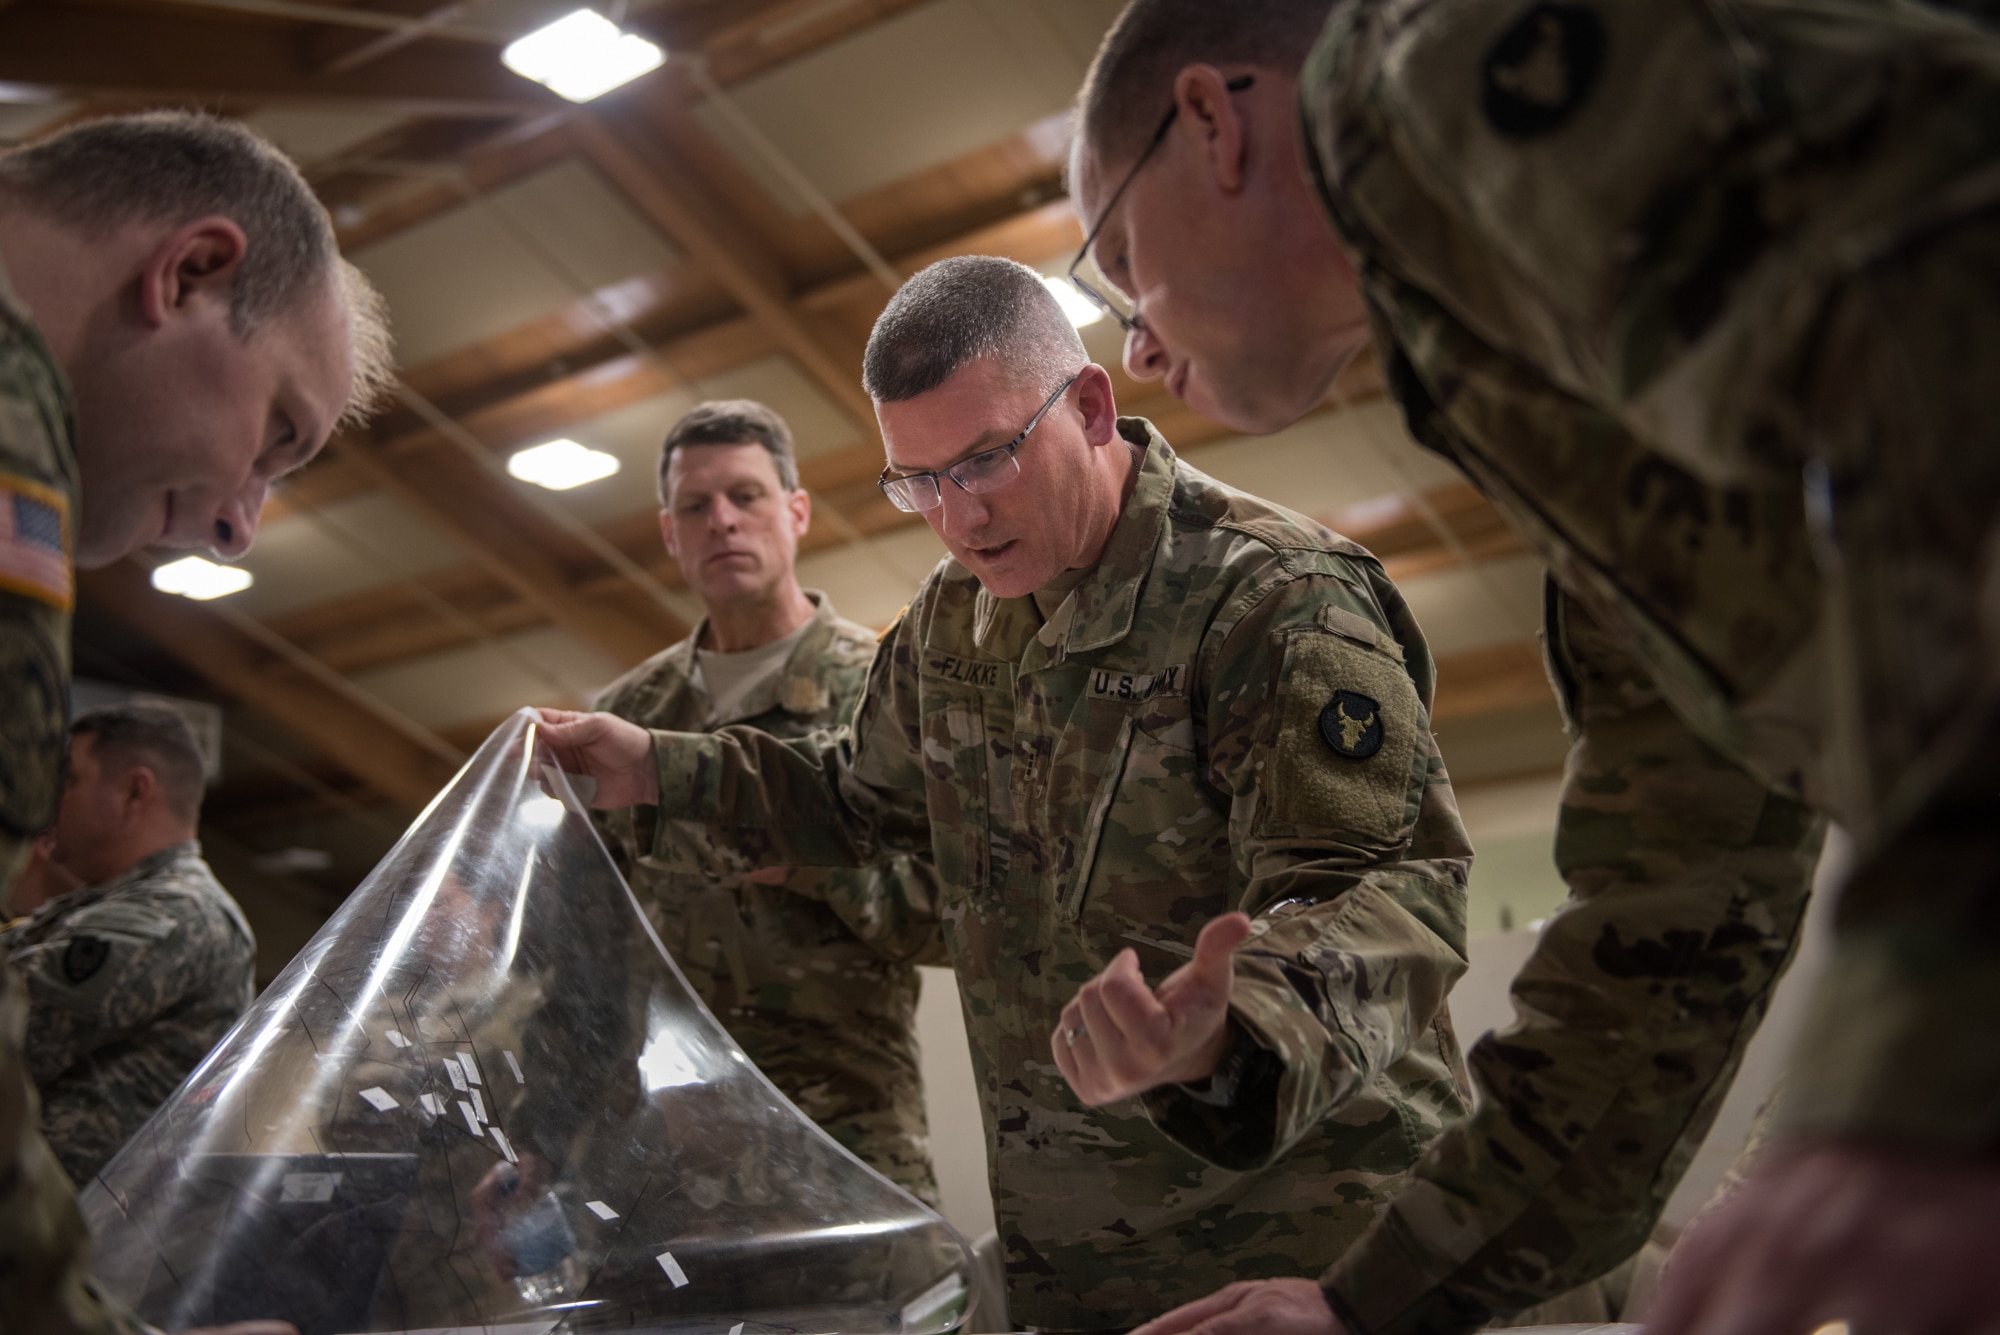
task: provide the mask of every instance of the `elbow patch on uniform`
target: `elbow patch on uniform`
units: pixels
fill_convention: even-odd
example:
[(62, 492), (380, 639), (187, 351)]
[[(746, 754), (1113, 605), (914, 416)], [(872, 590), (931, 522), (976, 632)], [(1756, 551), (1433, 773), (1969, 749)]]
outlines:
[(1417, 765), (1424, 716), (1413, 685), (1400, 661), (1343, 636), (1316, 631), (1300, 631), (1288, 636), (1277, 688), (1282, 696), (1277, 733), (1263, 781), (1258, 828), (1264, 834), (1328, 836), (1374, 848), (1395, 848), (1408, 840), (1420, 805), (1422, 778)]

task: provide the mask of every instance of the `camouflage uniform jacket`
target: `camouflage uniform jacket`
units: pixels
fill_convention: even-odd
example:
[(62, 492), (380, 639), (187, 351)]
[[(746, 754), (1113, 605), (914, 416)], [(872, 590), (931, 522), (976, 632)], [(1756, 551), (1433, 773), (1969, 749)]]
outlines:
[(120, 1149), (238, 1019), (254, 997), (255, 942), (241, 911), (210, 871), (194, 841), (159, 850), (113, 879), (58, 897), (0, 936), (9, 963), (26, 981), (32, 1006), (26, 1052), (42, 1096), (44, 1132), (73, 1182), (86, 1182)]
[[(882, 643), (851, 730), (785, 743), (747, 729), (659, 740), (661, 807), (757, 862), (861, 863), (893, 851), (929, 851), (940, 873), (947, 937), (972, 1044), (1014, 1321), (1051, 1329), (1122, 1328), (1239, 1278), (1281, 1274), (1355, 1239), (1441, 1127), (1464, 1113), (1461, 1062), (1442, 999), (1464, 967), (1464, 887), (1470, 851), (1428, 725), (1434, 663), (1406, 604), (1369, 553), (1302, 517), (1219, 484), (1181, 462), (1145, 421), (1125, 418), (1119, 430), (1143, 455), (1134, 487), (1101, 560), (1045, 623), (1033, 598), (995, 599), (955, 562), (942, 562)], [(1049, 1055), (1061, 1006), (1122, 949), (1133, 946), (1154, 983), (1185, 961), (1202, 926), (1232, 908), (1255, 915), (1257, 936), (1239, 957), (1231, 1015), (1253, 1044), (1233, 1102), (1218, 1108), (1175, 1086), (1103, 1110), (1080, 1107)], [(661, 848), (698, 846), (662, 820)]]
[[(628, 809), (599, 815), (608, 842), (657, 932), (698, 994), (762, 1071), (803, 1111), (870, 1166), (933, 1205), (938, 1203), (914, 1025), (919, 982), (914, 961), (941, 962), (933, 877), (922, 861), (902, 857), (880, 870), (795, 869), (782, 886), (668, 870), (642, 860), (649, 849)], [(838, 617), (825, 595), (814, 593), (815, 615), (779, 672), (755, 687), (733, 717), (718, 718), (694, 668), (704, 626), (605, 689), (593, 706), (652, 728), (695, 732), (740, 723), (788, 739), (844, 723), (851, 714), (875, 649), (875, 633)], [(844, 922), (834, 907), (900, 901), (916, 911)]]
[[(7, 507), (7, 560), (0, 563), (0, 881), (10, 882), (25, 861), (29, 841), (54, 817), (66, 740), (70, 615), (73, 583), (69, 564), (79, 486), (74, 437), (74, 405), (65, 379), (0, 271), (0, 505)], [(87, 1235), (70, 1186), (38, 1129), (40, 1112), (24, 1049), (29, 997), (19, 977), (0, 962), (0, 1330), (47, 1335), (94, 1335), (138, 1329), (135, 1322), (104, 1302), (84, 1274)], [(53, 530), (54, 569), (32, 548), (46, 544)]]
[(1837, 956), (1792, 1070), (1791, 1132), (1887, 1138), (1963, 1153), (2000, 1150), (2000, 1051), (1982, 1028), (2000, 1004), (2000, 937), (1989, 883), (2000, 832), (1990, 616), (2000, 453), (1976, 447), (2000, 417), (1993, 314), (2000, 267), (1993, 164), (2000, 137), (2000, 47), (1965, 23), (1925, 7), (1820, 0), (1528, 6), (1513, 0), (1338, 5), (1301, 81), (1302, 116), (1320, 191), (1360, 270), (1392, 383), (1417, 438), (1455, 460), (1549, 560), (1551, 662), (1575, 737), (1556, 848), (1573, 897), (1515, 983), (1521, 1022), (1472, 1054), (1482, 1111), (1443, 1141), (1377, 1227), (1326, 1276), (1328, 1295), (1358, 1333), (1461, 1332), (1601, 1272), (1637, 1246), (1705, 1132), (1793, 943), (1816, 849), (1817, 812), (1835, 814), (1863, 838), (1863, 864), (1842, 895)]

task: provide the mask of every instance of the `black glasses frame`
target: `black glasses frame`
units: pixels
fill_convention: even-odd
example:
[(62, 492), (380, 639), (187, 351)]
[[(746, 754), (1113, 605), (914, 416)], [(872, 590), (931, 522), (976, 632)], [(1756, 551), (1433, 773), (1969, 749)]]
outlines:
[(1047, 414), (1084, 372), (1081, 367), (1056, 388), (1021, 432), (1003, 445), (979, 452), (943, 470), (927, 471), (890, 476), (886, 465), (877, 485), (889, 500), (900, 509), (905, 509), (892, 489), (892, 484), (913, 482), (919, 479), (929, 479), (936, 502), (930, 505), (909, 507), (906, 512), (919, 513), (938, 508), (943, 502), (942, 479), (948, 479), (968, 494), (977, 494), (956, 476), (958, 470), (970, 464), (1004, 452), (1015, 465), (1015, 477), (1019, 476), (1019, 463), (1016, 452)]
[[(1096, 290), (1078, 272), (1090, 255), (1091, 250), (1112, 212), (1142, 168), (1163, 141), (1177, 117), (1179, 107), (1177, 102), (1169, 108), (1145, 147), (1096, 218), (1067, 272), (1069, 282), (1118, 324), (1126, 334), (1134, 333), (1140, 326), (1136, 313), (1128, 318), (1105, 294)], [(1229, 92), (1245, 91), (1255, 83), (1255, 75), (1242, 75), (1228, 81), (1225, 86)]]

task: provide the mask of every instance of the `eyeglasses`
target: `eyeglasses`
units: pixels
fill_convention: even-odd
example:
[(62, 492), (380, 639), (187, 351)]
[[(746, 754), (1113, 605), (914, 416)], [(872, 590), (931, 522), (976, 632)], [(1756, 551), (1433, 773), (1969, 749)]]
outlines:
[(1015, 453), (1082, 373), (1080, 369), (1055, 389), (1023, 430), (1004, 445), (977, 453), (944, 470), (920, 472), (890, 477), (886, 468), (877, 485), (900, 511), (916, 513), (937, 509), (944, 501), (939, 478), (948, 478), (969, 495), (995, 492), (1015, 480), (1021, 470)]
[[(1147, 161), (1164, 140), (1179, 111), (1177, 102), (1170, 107), (1145, 147), (1097, 217), (1067, 273), (1068, 280), (1090, 300), (1116, 321), (1125, 333), (1130, 334), (1140, 326), (1136, 306), (1106, 275), (1092, 253), (1097, 239), (1113, 210)], [(1227, 82), (1225, 86), (1229, 92), (1245, 91), (1254, 84), (1254, 75), (1243, 75)]]

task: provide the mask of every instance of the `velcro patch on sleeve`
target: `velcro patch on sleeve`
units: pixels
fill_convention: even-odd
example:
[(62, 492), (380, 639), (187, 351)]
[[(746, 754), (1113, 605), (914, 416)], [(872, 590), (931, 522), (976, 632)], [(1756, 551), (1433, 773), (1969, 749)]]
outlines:
[(69, 501), (63, 492), (12, 474), (0, 473), (0, 589), (40, 601), (66, 612), (74, 603), (74, 580), (70, 556)]
[(1259, 822), (1266, 832), (1328, 837), (1371, 848), (1390, 849), (1406, 841), (1414, 824), (1422, 780), (1416, 768), (1424, 713), (1403, 665), (1342, 635), (1306, 632), (1289, 636), (1280, 677), (1280, 719)]

